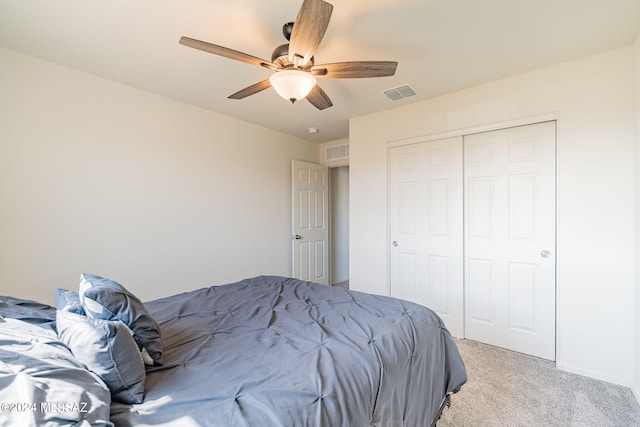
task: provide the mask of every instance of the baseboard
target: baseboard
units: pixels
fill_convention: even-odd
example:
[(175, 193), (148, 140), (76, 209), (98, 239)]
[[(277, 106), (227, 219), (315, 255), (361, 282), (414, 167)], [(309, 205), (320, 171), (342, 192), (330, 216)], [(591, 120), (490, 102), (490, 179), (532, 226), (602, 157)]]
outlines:
[(611, 377), (597, 372), (581, 369), (577, 369), (569, 365), (565, 365), (560, 363), (556, 363), (556, 368), (568, 372), (584, 376), (624, 387), (629, 388), (639, 405), (640, 405), (640, 384), (629, 383), (627, 380), (622, 381), (616, 378)]
[[(607, 375), (601, 372), (583, 369), (556, 361), (556, 368), (571, 373), (580, 375), (602, 381), (621, 386), (633, 389), (632, 384), (629, 383), (628, 378), (618, 378)], [(640, 394), (634, 393), (637, 400)]]

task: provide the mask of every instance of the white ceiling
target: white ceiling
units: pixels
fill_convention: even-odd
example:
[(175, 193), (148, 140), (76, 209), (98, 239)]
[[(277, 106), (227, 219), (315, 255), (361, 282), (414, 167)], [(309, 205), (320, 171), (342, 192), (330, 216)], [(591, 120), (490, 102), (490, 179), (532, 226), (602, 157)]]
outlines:
[[(286, 42), (281, 33), (282, 24), (295, 19), (301, 0), (3, 0), (0, 4), (0, 46), (172, 98), (316, 142), (324, 142), (347, 138), (349, 118), (395, 107), (516, 74), (584, 56), (632, 44), (640, 31), (640, 0), (330, 0), (334, 7), (328, 30), (315, 56), (317, 64), (352, 60), (390, 60), (399, 62), (396, 76), (370, 79), (323, 79), (318, 81), (335, 105), (321, 112), (304, 100), (292, 105), (269, 89), (242, 100), (229, 100), (226, 96), (270, 76), (269, 70), (178, 45), (178, 39), (183, 35), (221, 45), (269, 60), (275, 47)], [(379, 92), (406, 83), (410, 84), (420, 93), (416, 97), (396, 102), (389, 101)], [(308, 127), (319, 127), (320, 133), (308, 134)]]

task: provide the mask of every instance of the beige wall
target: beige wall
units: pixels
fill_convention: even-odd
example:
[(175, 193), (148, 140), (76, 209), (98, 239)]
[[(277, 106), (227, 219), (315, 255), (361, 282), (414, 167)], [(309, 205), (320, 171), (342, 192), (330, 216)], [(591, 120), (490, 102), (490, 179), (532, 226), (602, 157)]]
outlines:
[(350, 287), (358, 290), (386, 293), (388, 284), (387, 199), (387, 149), (390, 142), (404, 139), (417, 140), (430, 136), (460, 134), (468, 130), (499, 128), (509, 123), (535, 121), (541, 117), (558, 119), (557, 160), (557, 364), (559, 368), (630, 386), (633, 369), (634, 275), (634, 135), (634, 102), (633, 49), (629, 47), (520, 75), (384, 112), (352, 119), (350, 123)]
[(76, 289), (81, 272), (99, 273), (121, 282), (144, 300), (260, 274), (290, 275), (291, 159), (318, 161), (317, 145), (218, 114), (29, 57), (0, 48), (0, 293), (51, 302), (56, 287)]

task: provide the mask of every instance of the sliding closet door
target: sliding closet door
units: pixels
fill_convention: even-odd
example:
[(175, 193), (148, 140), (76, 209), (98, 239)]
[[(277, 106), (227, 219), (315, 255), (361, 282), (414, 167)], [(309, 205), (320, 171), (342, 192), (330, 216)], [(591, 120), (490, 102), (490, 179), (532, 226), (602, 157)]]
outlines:
[(458, 337), (463, 337), (463, 269), (462, 146), (462, 137), (458, 137), (391, 148), (389, 153), (390, 199), (390, 294), (395, 297), (419, 303), (432, 309), (439, 314), (452, 334)]
[(465, 337), (551, 360), (555, 360), (555, 121), (464, 136), (465, 188)]

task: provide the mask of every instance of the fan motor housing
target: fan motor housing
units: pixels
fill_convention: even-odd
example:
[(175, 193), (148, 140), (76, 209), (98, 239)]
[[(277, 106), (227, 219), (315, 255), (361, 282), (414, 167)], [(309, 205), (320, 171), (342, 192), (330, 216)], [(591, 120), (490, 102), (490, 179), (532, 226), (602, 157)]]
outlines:
[(283, 57), (288, 57), (289, 44), (287, 43), (286, 43), (279, 46), (274, 49), (271, 56), (271, 60), (273, 63), (277, 63), (277, 61)]
[[(274, 49), (271, 56), (271, 61), (275, 64), (280, 68), (290, 68), (294, 66), (294, 65), (290, 60), (288, 56), (289, 50), (289, 44), (287, 43), (279, 46)], [(309, 61), (304, 68), (306, 70), (314, 65), (314, 56)]]

